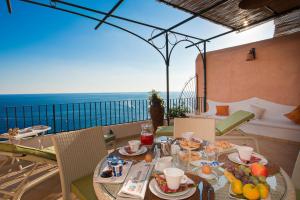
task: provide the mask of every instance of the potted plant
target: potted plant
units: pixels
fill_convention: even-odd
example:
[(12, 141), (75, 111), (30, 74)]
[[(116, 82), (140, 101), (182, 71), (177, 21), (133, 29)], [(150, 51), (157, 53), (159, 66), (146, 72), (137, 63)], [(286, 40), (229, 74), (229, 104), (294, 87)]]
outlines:
[(170, 108), (169, 113), (169, 118), (171, 119), (178, 118), (182, 118), (187, 117), (186, 114), (188, 112), (188, 108), (187, 107), (179, 106), (175, 106), (177, 107)]
[(163, 99), (160, 97), (158, 92), (154, 90), (152, 90), (149, 95), (150, 109), (150, 114), (152, 121), (153, 128), (154, 132), (155, 132), (158, 126), (162, 126), (163, 125), (164, 117), (164, 110)]

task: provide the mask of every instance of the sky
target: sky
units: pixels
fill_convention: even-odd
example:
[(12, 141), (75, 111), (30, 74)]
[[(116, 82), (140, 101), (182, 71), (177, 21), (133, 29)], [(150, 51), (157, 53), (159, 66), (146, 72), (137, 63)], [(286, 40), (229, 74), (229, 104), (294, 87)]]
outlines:
[[(163, 59), (155, 49), (140, 39), (127, 33), (104, 24), (97, 30), (93, 30), (98, 22), (67, 13), (22, 2), (12, 0), (13, 13), (9, 15), (6, 9), (5, 1), (0, 1), (0, 94), (25, 94), (48, 93), (79, 93), (102, 92), (145, 92), (154, 89), (161, 91), (166, 91), (166, 71)], [(114, 14), (141, 21), (166, 28), (171, 26), (191, 15), (163, 4), (155, 0), (125, 0)], [(170, 91), (181, 91), (185, 82), (195, 74), (195, 60), (198, 53), (195, 48), (184, 49), (188, 43), (182, 43), (175, 48), (171, 58), (170, 69)], [(270, 38), (273, 36), (274, 26), (272, 21), (243, 32), (230, 34), (211, 41), (207, 45), (208, 51), (220, 49)], [(175, 29), (177, 31), (185, 33), (202, 38), (208, 38), (228, 30), (227, 29), (202, 19), (198, 18)], [(71, 2), (107, 12), (118, 0), (67, 0)], [(146, 38), (150, 37), (153, 29), (135, 25), (115, 19), (109, 17), (108, 22), (124, 27)], [(87, 12), (83, 13), (102, 19), (103, 15)], [(161, 45), (162, 39), (158, 38), (154, 42), (157, 46)], [(49, 4), (50, 0), (35, 0)], [(171, 41), (176, 40), (171, 34)], [(58, 7), (67, 8), (66, 6), (58, 5)]]

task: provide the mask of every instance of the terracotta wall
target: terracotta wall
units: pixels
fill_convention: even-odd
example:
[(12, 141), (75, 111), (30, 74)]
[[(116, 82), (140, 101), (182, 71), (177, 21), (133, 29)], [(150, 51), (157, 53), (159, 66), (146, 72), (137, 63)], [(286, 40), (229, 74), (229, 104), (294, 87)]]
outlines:
[[(300, 104), (300, 32), (294, 34), (248, 44), (224, 49), (210, 52), (207, 53), (207, 98), (215, 101), (230, 102), (238, 101), (253, 97), (257, 97), (278, 103), (295, 106)], [(198, 96), (203, 96), (203, 67), (200, 54), (196, 61), (196, 72), (198, 76)], [(253, 61), (246, 61), (246, 55), (251, 48), (256, 48), (256, 59)]]

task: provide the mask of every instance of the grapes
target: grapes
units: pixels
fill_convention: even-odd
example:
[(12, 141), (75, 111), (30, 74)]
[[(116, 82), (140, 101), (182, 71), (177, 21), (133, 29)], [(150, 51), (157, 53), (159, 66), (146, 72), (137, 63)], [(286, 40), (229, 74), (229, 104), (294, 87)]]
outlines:
[(244, 184), (250, 183), (249, 182), (249, 177), (247, 176), (243, 176), (241, 179), (241, 180), (243, 183)]

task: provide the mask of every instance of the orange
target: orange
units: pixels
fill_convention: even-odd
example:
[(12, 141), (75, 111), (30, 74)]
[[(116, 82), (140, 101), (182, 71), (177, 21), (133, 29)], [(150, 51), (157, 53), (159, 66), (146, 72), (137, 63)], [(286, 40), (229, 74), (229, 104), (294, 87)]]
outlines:
[(149, 154), (146, 154), (144, 160), (149, 163), (150, 162), (152, 162), (152, 158), (153, 159), (151, 154), (147, 153)]
[(202, 167), (202, 173), (207, 174), (211, 174), (212, 172), (212, 170), (210, 166), (209, 165), (205, 165), (203, 166)]
[(256, 200), (260, 198), (260, 194), (258, 189), (255, 185), (251, 184), (245, 184), (243, 187), (243, 193), (244, 197), (245, 197), (250, 200)]

